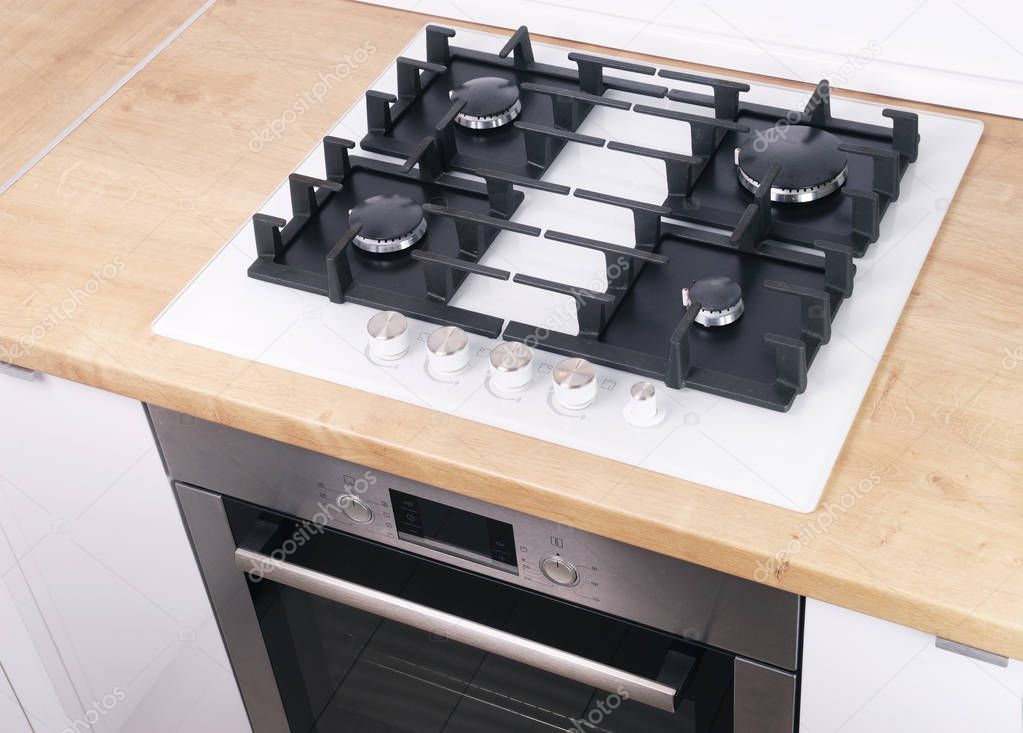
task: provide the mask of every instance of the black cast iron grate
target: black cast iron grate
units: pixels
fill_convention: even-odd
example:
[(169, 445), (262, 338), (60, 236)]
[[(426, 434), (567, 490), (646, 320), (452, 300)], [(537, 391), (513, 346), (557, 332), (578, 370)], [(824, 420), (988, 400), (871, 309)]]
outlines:
[[(628, 112), (632, 104), (602, 96), (609, 88), (662, 99), (668, 88), (605, 75), (605, 68), (652, 75), (657, 71), (654, 67), (579, 53), (568, 54), (577, 68), (566, 68), (535, 62), (528, 30), (521, 26), (498, 54), (456, 47), (448, 42), (456, 31), (436, 26), (426, 27), (427, 61), (404, 58), (397, 59), (398, 95), (369, 90), (366, 95), (368, 132), (360, 144), (367, 151), (403, 157), (411, 155), (424, 138), (436, 138), (445, 169), (472, 172), (485, 168), (527, 177), (540, 177), (566, 142), (558, 133), (573, 133), (596, 105)], [(466, 130), (454, 121), (463, 106), (449, 98), (450, 92), (464, 82), (483, 77), (497, 77), (512, 81), (519, 87), (522, 109), (515, 123), (489, 130)], [(554, 130), (554, 135), (540, 135), (535, 131)]]
[[(529, 345), (662, 381), (671, 388), (689, 387), (774, 410), (786, 411), (806, 388), (808, 369), (819, 349), (830, 340), (832, 320), (853, 289), (855, 261), (877, 237), (882, 216), (899, 195), (900, 180), (918, 152), (917, 115), (885, 109), (891, 128), (833, 118), (827, 82), (819, 84), (804, 111), (792, 111), (748, 103), (741, 98), (748, 84), (667, 70), (660, 77), (709, 88), (710, 94), (678, 90), (606, 76), (606, 67), (653, 75), (651, 67), (571, 53), (576, 70), (537, 64), (526, 29), (520, 28), (497, 55), (451, 46), (452, 29), (427, 27), (427, 61), (398, 59), (398, 96), (367, 92), (368, 133), (361, 147), (405, 159), (403, 165), (348, 155), (353, 142), (324, 138), (327, 178), (321, 181), (294, 174), (290, 179), (293, 217), (289, 222), (258, 214), (254, 218), (258, 256), (248, 272), (253, 277), (408, 316)], [(451, 298), (470, 274), (507, 280), (512, 273), (478, 263), (504, 229), (603, 252), (608, 275), (608, 289), (597, 292), (519, 273), (515, 283), (572, 296), (578, 311), (579, 332), (573, 335), (450, 306)], [(636, 242), (622, 245), (510, 221), (528, 187), (566, 196), (571, 189), (541, 180), (560, 150), (571, 144), (600, 147), (663, 161), (668, 193), (664, 203), (641, 202), (576, 187), (575, 197), (631, 211)], [(846, 183), (837, 192), (806, 204), (772, 202), (771, 187), (783, 171), (778, 163), (768, 166), (753, 194), (738, 182), (734, 150), (749, 140), (776, 133), (793, 124), (819, 129), (837, 137), (849, 163)], [(359, 230), (348, 223), (347, 212), (357, 202), (379, 193), (403, 194), (424, 205), (427, 234), (409, 250), (392, 257), (370, 257), (351, 244)], [(577, 129), (597, 104), (625, 114), (661, 116), (679, 122), (679, 134), (690, 136), (691, 154), (686, 155), (580, 134)], [(523, 111), (513, 123), (491, 130), (467, 130), (454, 122), (464, 106), (447, 97), (453, 86), (484, 75), (510, 79), (518, 85)], [(715, 329), (696, 324), (700, 303), (682, 304), (681, 291), (696, 279), (725, 276), (741, 285), (745, 309), (738, 321)], [(704, 115), (602, 97), (611, 88), (711, 109)]]
[(848, 155), (848, 178), (838, 193), (810, 203), (774, 203), (770, 237), (782, 241), (810, 246), (819, 239), (847, 245), (860, 257), (878, 237), (880, 222), (889, 205), (899, 198), (901, 178), (919, 153), (918, 115), (888, 108), (881, 113), (892, 120), (892, 128), (835, 118), (831, 115), (830, 86), (825, 79), (818, 84), (804, 111), (788, 110), (741, 101), (740, 93), (749, 89), (747, 85), (661, 69), (660, 76), (681, 81), (706, 84), (714, 88), (711, 95), (671, 89), (666, 96), (673, 101), (713, 108), (713, 118), (672, 110), (636, 104), (634, 112), (668, 118), (690, 124), (692, 140), (692, 156), (683, 156), (622, 145), (619, 149), (664, 160), (669, 193), (665, 202), (675, 217), (701, 224), (730, 228), (736, 226), (753, 197), (740, 183), (736, 171), (735, 151), (749, 140), (766, 140), (783, 135), (796, 124), (831, 132), (841, 143), (840, 150)]
[[(289, 179), (293, 215), (289, 221), (261, 214), (253, 216), (258, 257), (247, 273), (254, 278), (328, 296), (335, 303), (351, 302), (383, 310), (394, 310), (434, 324), (458, 326), (470, 332), (496, 338), (504, 324), (501, 319), (448, 305), (457, 288), (469, 274), (508, 280), (510, 273), (478, 264), (499, 231), (509, 230), (538, 236), (540, 230), (507, 220), (524, 198), (513, 183), (567, 194), (568, 188), (530, 180), (520, 181), (498, 173), (488, 173), (484, 182), (428, 173), (433, 144), (431, 140), (404, 166), (348, 154), (354, 142), (330, 137), (324, 139), (327, 177), (323, 180), (292, 174)], [(348, 211), (369, 197), (386, 193), (404, 195), (423, 205), (428, 231), (412, 250), (391, 258), (367, 255), (351, 244), (360, 227), (349, 225)]]

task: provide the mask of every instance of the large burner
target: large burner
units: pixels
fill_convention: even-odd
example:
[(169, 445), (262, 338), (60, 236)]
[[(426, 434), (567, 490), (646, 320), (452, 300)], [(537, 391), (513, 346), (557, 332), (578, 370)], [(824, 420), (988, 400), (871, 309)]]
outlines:
[(820, 199), (838, 190), (845, 183), (847, 175), (847, 155), (839, 150), (840, 141), (832, 134), (816, 128), (797, 125), (784, 128), (776, 128), (750, 137), (735, 153), (735, 163), (740, 183), (751, 192), (756, 192), (769, 170), (776, 162), (781, 168), (771, 187), (770, 201), (782, 203), (806, 203)]
[(371, 254), (384, 254), (402, 251), (411, 247), (422, 238), (426, 231), (427, 227), (422, 206), (407, 196), (397, 194), (375, 195), (356, 205), (349, 212), (349, 222), (352, 226), (361, 225), (361, 229), (352, 242), (360, 249)]
[(688, 308), (690, 304), (694, 300), (700, 304), (700, 310), (695, 319), (697, 323), (706, 327), (724, 326), (735, 322), (744, 313), (744, 305), (741, 287), (734, 281), (729, 278), (720, 276), (712, 276), (696, 280), (690, 287), (683, 289), (682, 294), (683, 305)]
[(449, 94), (451, 101), (464, 101), (465, 104), (455, 118), (455, 122), (461, 126), (475, 130), (493, 129), (507, 125), (517, 118), (522, 109), (518, 87), (512, 81), (497, 77), (479, 77), (468, 81), (452, 90)]

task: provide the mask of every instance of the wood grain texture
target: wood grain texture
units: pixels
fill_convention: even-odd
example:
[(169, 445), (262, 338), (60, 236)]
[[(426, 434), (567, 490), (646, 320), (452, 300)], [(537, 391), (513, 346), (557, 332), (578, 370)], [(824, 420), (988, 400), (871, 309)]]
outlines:
[(10, 105), (0, 117), (0, 187), (87, 110), (202, 5), (202, 0), (166, 0), (159, 2), (132, 0), (105, 0), (101, 5), (65, 0), (1, 0), (0, 7), (0, 96)]
[[(626, 465), (153, 335), (149, 323), (250, 215), (427, 20), (425, 16), (337, 0), (316, 0), (298, 5), (256, 0), (221, 1), (0, 200), (0, 344), (15, 362), (446, 488), (1015, 657), (1023, 659), (1023, 420), (1023, 252), (1018, 241), (1023, 222), (1021, 121), (987, 116), (984, 137), (864, 401), (817, 513), (801, 515)], [(269, 124), (343, 57), (360, 47), (373, 49), (368, 58), (257, 153), (248, 146), (253, 132)]]

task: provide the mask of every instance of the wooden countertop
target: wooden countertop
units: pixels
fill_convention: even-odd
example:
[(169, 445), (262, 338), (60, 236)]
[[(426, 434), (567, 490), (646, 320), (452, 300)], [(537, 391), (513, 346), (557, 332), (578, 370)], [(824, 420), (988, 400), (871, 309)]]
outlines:
[(11, 102), (16, 113), (0, 115), (0, 189), (38, 153), (83, 114), (202, 5), (202, 0), (164, 0), (160, 2), (139, 2), (135, 0), (106, 0), (100, 13), (93, 5), (72, 0), (50, 0), (44, 3), (13, 0), (0, 0), (0, 12), (3, 22), (0, 32), (0, 90)]
[[(429, 18), (419, 15), (337, 0), (293, 4), (222, 0), (199, 20), (0, 199), (0, 345), (15, 363), (397, 473), (1014, 657), (1023, 658), (1023, 259), (1023, 146), (1018, 145), (1023, 121), (983, 115), (986, 131), (870, 388), (817, 513), (804, 516), (650, 472), (153, 335), (150, 322), (248, 217)], [(258, 152), (249, 149), (251, 136), (278, 118), (342, 58), (360, 48), (370, 50), (369, 57)], [(791, 555), (765, 573), (769, 560), (788, 548)]]

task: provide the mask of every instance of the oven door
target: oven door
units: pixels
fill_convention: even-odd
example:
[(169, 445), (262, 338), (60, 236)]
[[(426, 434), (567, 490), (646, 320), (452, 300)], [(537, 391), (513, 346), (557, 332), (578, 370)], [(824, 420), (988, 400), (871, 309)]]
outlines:
[(192, 487), (177, 484), (178, 497), (255, 733), (351, 731), (361, 733), (550, 733), (554, 731), (729, 733), (732, 729), (734, 656), (477, 574)]

